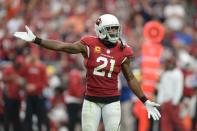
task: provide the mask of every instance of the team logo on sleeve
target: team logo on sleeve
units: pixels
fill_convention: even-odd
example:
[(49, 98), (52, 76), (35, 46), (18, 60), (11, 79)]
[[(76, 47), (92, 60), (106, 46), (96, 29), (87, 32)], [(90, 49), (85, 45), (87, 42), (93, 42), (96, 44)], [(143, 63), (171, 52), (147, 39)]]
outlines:
[(97, 46), (94, 48), (94, 52), (97, 53), (101, 53), (101, 47)]

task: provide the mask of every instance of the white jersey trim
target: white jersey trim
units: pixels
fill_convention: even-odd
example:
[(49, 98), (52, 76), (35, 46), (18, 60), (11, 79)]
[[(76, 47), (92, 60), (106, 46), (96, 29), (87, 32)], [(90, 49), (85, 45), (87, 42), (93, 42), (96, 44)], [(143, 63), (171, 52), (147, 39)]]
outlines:
[(88, 59), (90, 56), (90, 51), (89, 46), (86, 46), (87, 52)]
[(121, 63), (121, 64), (125, 62), (124, 61), (128, 58), (126, 56)]

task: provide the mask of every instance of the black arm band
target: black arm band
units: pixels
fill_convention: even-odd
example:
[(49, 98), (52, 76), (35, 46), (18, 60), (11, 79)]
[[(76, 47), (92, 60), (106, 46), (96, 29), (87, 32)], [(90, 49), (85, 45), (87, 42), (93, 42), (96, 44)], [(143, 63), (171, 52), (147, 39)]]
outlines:
[(42, 41), (42, 39), (38, 37), (37, 36), (33, 42), (38, 45), (41, 45)]
[(144, 104), (148, 99), (147, 100), (146, 96), (142, 96), (140, 99)]

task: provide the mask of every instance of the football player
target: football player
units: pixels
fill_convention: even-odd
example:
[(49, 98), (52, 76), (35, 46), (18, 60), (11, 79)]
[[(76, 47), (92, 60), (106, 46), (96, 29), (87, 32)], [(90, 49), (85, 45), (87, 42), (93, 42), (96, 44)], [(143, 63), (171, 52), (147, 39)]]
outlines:
[(66, 43), (55, 40), (42, 39), (34, 35), (30, 29), (26, 25), (26, 32), (15, 32), (14, 36), (19, 38), (28, 42), (32, 42), (42, 47), (52, 50), (73, 54), (81, 53), (83, 56), (85, 61), (85, 65), (87, 69), (86, 82), (86, 87), (85, 98), (83, 103), (82, 114), (82, 131), (97, 131), (97, 129), (102, 115), (105, 131), (118, 131), (120, 127), (121, 112), (119, 96), (120, 96), (118, 89), (117, 77), (121, 69), (127, 81), (129, 86), (133, 92), (144, 104), (148, 112), (148, 116), (150, 119), (150, 115), (154, 120), (158, 120), (161, 116), (159, 112), (156, 107), (159, 106), (157, 103), (152, 102), (146, 98), (140, 87), (138, 82), (129, 68), (131, 63), (130, 59), (133, 57), (133, 53), (131, 49), (128, 45), (123, 43), (120, 38), (121, 34), (121, 28), (120, 24), (118, 20), (114, 15), (108, 14), (104, 14), (97, 19), (95, 25), (96, 36), (83, 36), (80, 40), (73, 43)]

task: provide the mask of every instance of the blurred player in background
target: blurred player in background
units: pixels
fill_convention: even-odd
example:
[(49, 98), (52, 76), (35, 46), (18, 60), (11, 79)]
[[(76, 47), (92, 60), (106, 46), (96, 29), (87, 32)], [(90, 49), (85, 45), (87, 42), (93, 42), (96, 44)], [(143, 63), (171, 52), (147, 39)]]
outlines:
[(42, 64), (37, 56), (33, 54), (32, 53), (29, 57), (28, 55), (27, 65), (26, 63), (23, 69), (22, 74), (26, 81), (25, 91), (26, 97), (26, 108), (24, 124), (25, 127), (24, 128), (25, 131), (32, 131), (32, 124), (33, 126), (32, 117), (34, 115), (36, 115), (38, 120), (38, 127), (39, 131), (43, 130), (42, 129), (42, 125), (45, 125), (47, 131), (49, 131), (49, 123), (47, 115), (46, 105), (45, 103), (45, 99), (42, 93), (43, 93), (43, 89), (46, 87), (47, 83), (47, 76), (46, 69), (45, 65)]
[(11, 129), (14, 131), (21, 131), (22, 127), (21, 129), (20, 109), (21, 105), (21, 96), (20, 92), (23, 85), (24, 85), (24, 81), (22, 77), (21, 76), (21, 70), (23, 67), (22, 63), (24, 62), (23, 57), (21, 56), (15, 57), (11, 64), (4, 69), (3, 75), (3, 79), (5, 82), (4, 96), (4, 103), (5, 103), (4, 107), (5, 119), (4, 117), (5, 125), (5, 131), (9, 131)]
[(67, 90), (66, 94), (65, 99), (67, 110), (69, 121), (68, 127), (69, 131), (75, 131), (75, 130), (77, 123), (80, 123), (80, 116), (82, 104), (82, 99), (84, 94), (84, 90), (83, 79), (81, 72), (79, 69), (73, 69), (69, 72), (68, 77), (68, 81)]
[(137, 81), (132, 73), (129, 68), (131, 63), (129, 59), (133, 58), (133, 53), (130, 47), (122, 42), (120, 37), (121, 33), (121, 28), (118, 19), (114, 16), (110, 14), (104, 14), (97, 19), (95, 25), (95, 30), (98, 37), (92, 36), (85, 36), (78, 41), (74, 43), (66, 43), (54, 40), (45, 40), (35, 36), (30, 29), (26, 26), (27, 32), (15, 32), (14, 36), (22, 39), (28, 42), (32, 42), (43, 47), (51, 50), (60, 51), (68, 53), (73, 54), (81, 53), (85, 60), (85, 65), (87, 69), (85, 99), (83, 103), (82, 114), (82, 131), (96, 131), (97, 129), (102, 115), (105, 131), (116, 131), (120, 129), (121, 111), (120, 104), (117, 77), (121, 69), (127, 81), (129, 86), (133, 92), (144, 104), (148, 112), (148, 116), (150, 119), (150, 115), (154, 120), (159, 120), (160, 114), (156, 107), (160, 105), (155, 103), (148, 100), (142, 91)]
[(183, 95), (183, 87), (184, 89), (183, 82), (184, 82), (183, 75), (182, 71), (178, 68), (177, 67), (176, 63), (176, 59), (174, 56), (170, 56), (172, 57), (166, 59), (165, 64), (165, 69), (161, 76), (160, 81), (158, 87), (158, 103), (162, 104), (161, 105), (161, 113), (163, 117), (161, 119), (161, 131), (172, 131), (176, 129), (179, 131), (186, 131), (186, 130), (179, 115), (180, 111), (180, 104), (181, 98)]

